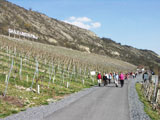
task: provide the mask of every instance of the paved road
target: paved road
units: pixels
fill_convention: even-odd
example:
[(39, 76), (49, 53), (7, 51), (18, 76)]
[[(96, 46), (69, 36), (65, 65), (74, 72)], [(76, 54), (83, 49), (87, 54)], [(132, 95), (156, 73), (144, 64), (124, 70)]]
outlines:
[(123, 88), (118, 87), (117, 89), (114, 84), (110, 84), (109, 86), (105, 87), (101, 87), (97, 89), (91, 93), (87, 95), (65, 107), (44, 118), (44, 120), (129, 120), (129, 114), (128, 95), (127, 83), (125, 80), (125, 84)]

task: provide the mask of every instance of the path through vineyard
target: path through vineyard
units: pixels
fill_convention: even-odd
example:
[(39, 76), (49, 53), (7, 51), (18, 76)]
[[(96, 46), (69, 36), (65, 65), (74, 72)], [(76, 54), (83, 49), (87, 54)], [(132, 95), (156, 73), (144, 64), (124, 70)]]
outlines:
[(43, 119), (46, 120), (129, 120), (129, 114), (128, 95), (128, 85), (127, 81), (125, 81), (125, 85), (122, 89), (121, 87), (116, 88), (114, 84), (111, 84), (106, 87), (101, 87), (89, 94), (85, 96), (71, 104), (62, 109), (61, 109)]

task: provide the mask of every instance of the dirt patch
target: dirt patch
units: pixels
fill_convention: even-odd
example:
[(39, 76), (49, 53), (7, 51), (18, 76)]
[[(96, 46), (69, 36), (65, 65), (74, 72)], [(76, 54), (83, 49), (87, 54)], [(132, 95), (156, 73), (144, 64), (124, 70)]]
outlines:
[(63, 99), (68, 95), (57, 96), (54, 90), (52, 93), (52, 95), (53, 99), (58, 100)]
[(9, 103), (17, 106), (18, 107), (23, 107), (24, 106), (23, 102), (16, 98), (11, 96), (5, 96), (7, 97), (1, 96), (0, 95), (0, 99), (1, 99)]
[(71, 94), (67, 94), (69, 95), (56, 96), (53, 97), (54, 99), (59, 100), (63, 99)]
[(62, 99), (66, 96), (54, 96), (54, 99), (59, 99), (57, 100)]

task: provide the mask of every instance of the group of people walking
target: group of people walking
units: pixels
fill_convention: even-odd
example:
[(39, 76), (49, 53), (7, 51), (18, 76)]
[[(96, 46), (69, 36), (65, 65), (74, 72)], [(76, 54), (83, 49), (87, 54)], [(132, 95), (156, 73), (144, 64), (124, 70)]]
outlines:
[(144, 81), (143, 80), (144, 84), (147, 80), (151, 80), (151, 76), (155, 74), (153, 73), (155, 72), (147, 70), (143, 72), (130, 72), (125, 74), (124, 75), (122, 71), (120, 74), (119, 74), (115, 72), (113, 73), (104, 73), (102, 76), (100, 72), (98, 73), (97, 78), (98, 82), (98, 86), (101, 86), (101, 83), (105, 84), (103, 85), (105, 86), (109, 84), (111, 84), (111, 82), (115, 84), (116, 87), (120, 86), (119, 85), (119, 81), (122, 88), (124, 84), (124, 80), (129, 79), (127, 78), (131, 78), (135, 79), (137, 76), (138, 75), (142, 73), (143, 73), (142, 76), (142, 77)]
[(100, 72), (99, 72), (97, 76), (98, 84), (100, 87), (102, 82), (103, 82), (104, 86), (109, 85), (107, 84), (111, 84), (111, 81), (114, 81), (115, 86), (118, 87), (119, 86), (119, 82), (120, 80), (120, 84), (122, 88), (124, 84), (124, 80), (129, 78), (129, 76), (133, 76), (131, 77), (136, 78), (137, 74), (138, 73), (134, 73), (130, 72), (132, 73), (123, 74), (123, 72), (122, 72), (119, 74), (115, 72), (113, 73), (111, 73), (107, 74), (109, 73), (105, 73), (104, 72), (103, 77)]

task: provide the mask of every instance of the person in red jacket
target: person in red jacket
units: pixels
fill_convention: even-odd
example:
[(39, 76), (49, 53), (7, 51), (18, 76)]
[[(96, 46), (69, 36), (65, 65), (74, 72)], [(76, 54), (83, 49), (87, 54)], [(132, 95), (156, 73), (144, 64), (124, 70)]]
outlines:
[(98, 83), (99, 87), (101, 86), (101, 82), (102, 76), (101, 78), (101, 73), (99, 72), (97, 76)]

